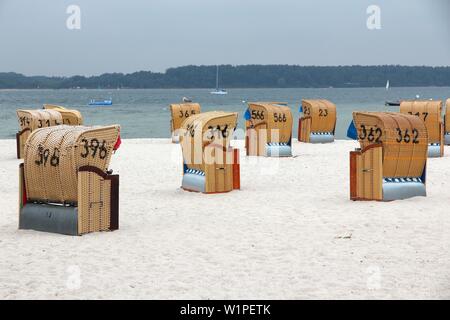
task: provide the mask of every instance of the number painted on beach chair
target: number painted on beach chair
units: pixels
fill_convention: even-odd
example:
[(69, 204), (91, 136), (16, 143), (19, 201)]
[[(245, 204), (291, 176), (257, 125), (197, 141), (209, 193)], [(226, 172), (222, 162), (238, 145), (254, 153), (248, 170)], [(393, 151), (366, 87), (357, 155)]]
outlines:
[(381, 143), (382, 131), (380, 128), (376, 127), (371, 127), (373, 126), (367, 127), (366, 125), (362, 124), (361, 126), (360, 124), (360, 132), (359, 139), (362, 140), (367, 140), (368, 142)]
[(102, 160), (106, 158), (108, 154), (107, 144), (106, 140), (103, 140), (100, 144), (98, 139), (94, 138), (89, 141), (86, 139), (82, 139), (82, 140), (84, 151), (80, 154), (82, 158), (87, 158), (90, 154), (93, 159), (97, 156)]

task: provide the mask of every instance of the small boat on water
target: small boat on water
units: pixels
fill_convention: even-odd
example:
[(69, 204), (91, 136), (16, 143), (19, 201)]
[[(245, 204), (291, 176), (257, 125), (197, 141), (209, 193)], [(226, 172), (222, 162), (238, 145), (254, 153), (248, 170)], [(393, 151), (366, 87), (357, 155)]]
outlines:
[[(385, 106), (400, 106), (401, 102), (404, 101), (410, 101), (410, 100), (398, 100), (396, 101), (387, 101), (385, 102)], [(416, 95), (415, 100), (419, 100), (420, 99), (420, 95)], [(432, 99), (429, 100), (432, 101)], [(411, 102), (412, 101), (414, 100), (411, 100)]]
[(90, 106), (109, 106), (113, 104), (111, 97), (110, 99), (100, 100), (91, 99), (89, 103), (87, 104)]
[(399, 101), (386, 101), (385, 104), (385, 106), (400, 106), (401, 102)]
[(225, 95), (229, 93), (226, 90), (219, 88), (219, 67), (217, 64), (216, 69), (216, 89), (214, 91), (210, 92), (210, 94), (219, 95)]

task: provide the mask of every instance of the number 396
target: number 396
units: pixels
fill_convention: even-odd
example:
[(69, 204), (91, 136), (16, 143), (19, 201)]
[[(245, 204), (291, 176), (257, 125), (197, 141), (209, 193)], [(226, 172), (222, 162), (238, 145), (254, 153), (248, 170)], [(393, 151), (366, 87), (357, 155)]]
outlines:
[(84, 151), (80, 154), (82, 158), (87, 158), (90, 154), (94, 159), (97, 155), (101, 160), (105, 159), (108, 153), (108, 151), (106, 147), (106, 143), (105, 139), (101, 144), (97, 139), (94, 138), (89, 141), (86, 139), (81, 140), (84, 145), (83, 146)]

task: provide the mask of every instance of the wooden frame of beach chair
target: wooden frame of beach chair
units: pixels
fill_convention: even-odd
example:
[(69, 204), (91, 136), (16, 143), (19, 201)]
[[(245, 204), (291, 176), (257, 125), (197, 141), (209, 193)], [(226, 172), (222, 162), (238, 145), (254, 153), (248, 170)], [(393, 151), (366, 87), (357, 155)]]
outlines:
[(444, 154), (444, 126), (442, 118), (442, 101), (402, 101), (400, 105), (400, 112), (406, 114), (414, 115), (420, 117), (425, 123), (428, 133), (428, 157), (442, 157)]
[(382, 112), (353, 112), (353, 120), (358, 133), (358, 137), (361, 147), (350, 153), (350, 200), (368, 200), (389, 201), (419, 196), (426, 196), (426, 171), (428, 140), (427, 130), (423, 121), (415, 116), (398, 113)]
[(28, 229), (72, 235), (82, 235), (90, 232), (116, 230), (119, 226), (119, 176), (111, 174), (108, 167), (119, 136), (120, 127), (118, 125), (99, 127), (89, 127), (60, 125), (52, 127), (43, 128), (33, 131), (26, 143), (24, 153), (24, 161), (19, 168), (20, 183), (19, 202), (19, 229)]
[(60, 115), (62, 116), (63, 124), (70, 125), (83, 125), (83, 118), (81, 114), (78, 110), (70, 109), (66, 109), (65, 107), (49, 104), (43, 104), (43, 109), (49, 110), (53, 110), (57, 111), (62, 114)]
[(189, 116), (201, 113), (201, 108), (200, 104), (196, 103), (183, 103), (181, 104), (171, 104), (169, 107), (171, 115), (171, 123), (170, 121), (171, 131), (172, 143), (179, 143), (180, 134), (179, 130), (182, 126), (183, 123)]
[(247, 156), (287, 157), (292, 157), (292, 124), (293, 122), (291, 110), (286, 103), (268, 102), (249, 102), (246, 114), (246, 135), (245, 146)]
[(450, 97), (446, 102), (446, 106), (444, 122), (445, 127), (444, 130), (444, 141), (445, 145), (450, 145)]
[(336, 123), (337, 118), (336, 113), (336, 106), (331, 101), (321, 99), (323, 100), (302, 100), (302, 110), (303, 116), (299, 118), (298, 133), (298, 141), (309, 143), (327, 143), (334, 142)]
[(25, 144), (28, 138), (33, 131), (39, 128), (54, 126), (62, 124), (62, 117), (60, 113), (54, 110), (41, 110), (17, 110), (16, 112), (18, 117), (19, 125), (19, 131), (16, 135), (17, 158), (22, 159)]
[(238, 113), (231, 113), (214, 111), (192, 115), (184, 121), (182, 126), (183, 134), (180, 138), (183, 156), (183, 171), (182, 188), (185, 190), (206, 193), (219, 193), (228, 192), (236, 189), (240, 189), (240, 177), (239, 150), (230, 146), (230, 141), (237, 124)]

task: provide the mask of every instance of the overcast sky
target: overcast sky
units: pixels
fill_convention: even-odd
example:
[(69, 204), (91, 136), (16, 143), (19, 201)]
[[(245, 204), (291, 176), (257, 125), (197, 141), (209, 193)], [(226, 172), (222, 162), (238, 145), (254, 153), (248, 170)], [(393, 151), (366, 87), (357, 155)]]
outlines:
[[(166, 68), (191, 64), (236, 64), (364, 65), (387, 64), (418, 65), (450, 65), (450, 1), (446, 0), (267, 0), (41, 0), (0, 0), (0, 72), (12, 71), (32, 75), (92, 75), (107, 72), (132, 72), (140, 70), (164, 71)], [(66, 26), (67, 15), (66, 10), (70, 4), (77, 4), (81, 10), (81, 30), (69, 30)], [(369, 30), (366, 25), (367, 17), (366, 8), (373, 3), (381, 8), (381, 30)]]

